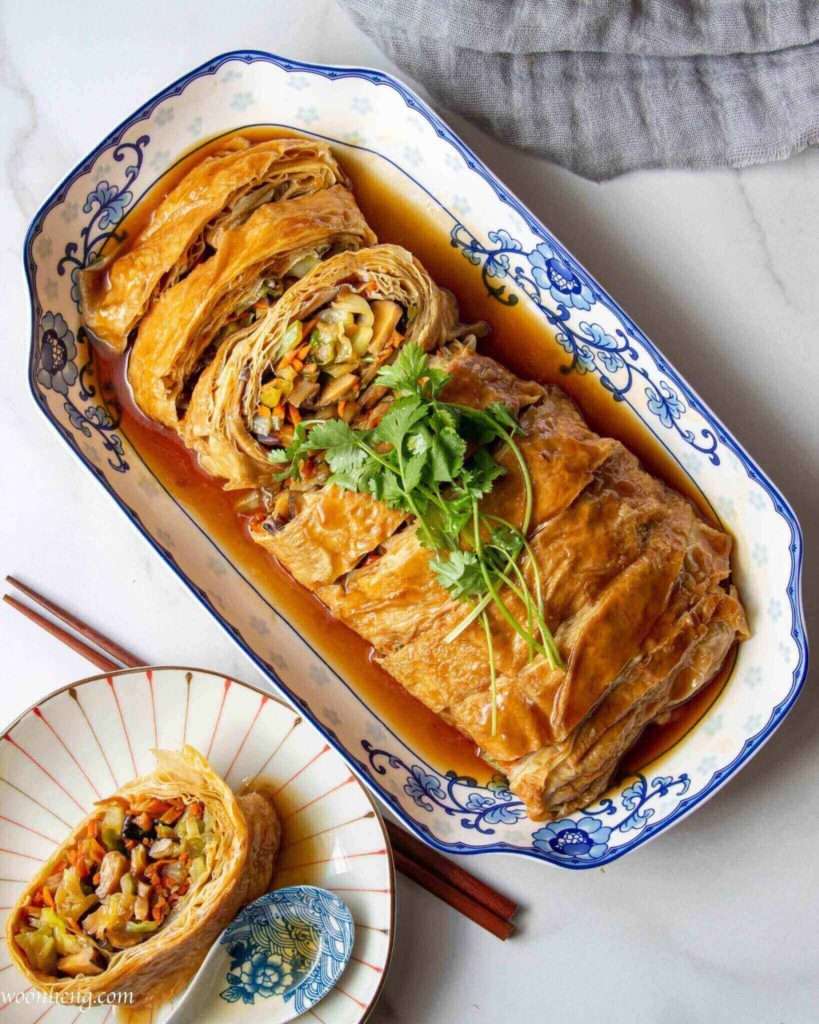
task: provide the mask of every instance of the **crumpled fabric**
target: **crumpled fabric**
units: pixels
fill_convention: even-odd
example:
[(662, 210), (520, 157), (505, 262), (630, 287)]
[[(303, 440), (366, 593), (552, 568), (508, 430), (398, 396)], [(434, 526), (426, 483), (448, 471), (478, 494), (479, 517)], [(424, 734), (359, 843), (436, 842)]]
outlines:
[(504, 142), (538, 154), (593, 180), (607, 179), (637, 168), (743, 166), (783, 159), (819, 141), (819, 0), (658, 0), (626, 2), (607, 0), (340, 0), (356, 21), (405, 72), (424, 85), (438, 103), (463, 115)]

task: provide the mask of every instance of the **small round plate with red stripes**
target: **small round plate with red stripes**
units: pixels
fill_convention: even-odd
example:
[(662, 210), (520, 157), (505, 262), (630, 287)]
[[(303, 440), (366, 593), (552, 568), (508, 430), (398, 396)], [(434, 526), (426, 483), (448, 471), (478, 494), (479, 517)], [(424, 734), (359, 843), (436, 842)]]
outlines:
[[(89, 811), (94, 803), (153, 767), (152, 749), (178, 749), (186, 743), (198, 748), (236, 791), (246, 782), (262, 782), (273, 798), (283, 823), (283, 840), (273, 887), (311, 884), (339, 894), (351, 909), (355, 923), (355, 948), (338, 985), (305, 1017), (325, 1024), (357, 1024), (366, 1019), (380, 994), (393, 946), (395, 912), (394, 869), (384, 825), (368, 793), (325, 739), (290, 707), (261, 689), (208, 671), (173, 667), (132, 669), (82, 680), (57, 690), (24, 713), (4, 731), (0, 751), (0, 903), (5, 916), (30, 877)], [(4, 950), (0, 954), (0, 1005), (5, 1006), (5, 1022), (35, 1023), (55, 1010), (55, 1019), (66, 1011), (29, 987)], [(267, 976), (256, 978), (252, 964), (238, 974), (248, 991), (214, 996), (213, 1013), (202, 1013), (201, 1021), (224, 1016), (220, 1000), (230, 998), (233, 1020), (250, 1024), (264, 1019)], [(92, 1024), (110, 1021), (114, 1005), (83, 1010), (83, 1021)], [(170, 1001), (154, 1014), (154, 1024), (162, 1024), (174, 1008)]]

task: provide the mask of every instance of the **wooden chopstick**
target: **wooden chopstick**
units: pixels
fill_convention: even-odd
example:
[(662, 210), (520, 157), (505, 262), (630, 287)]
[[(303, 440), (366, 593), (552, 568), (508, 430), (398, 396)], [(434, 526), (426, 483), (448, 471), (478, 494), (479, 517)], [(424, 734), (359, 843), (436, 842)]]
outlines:
[(11, 596), (7, 594), (3, 596), (3, 601), (28, 618), (64, 644), (104, 671), (114, 671), (123, 667), (94, 649), (62, 628)]
[[(510, 919), (517, 912), (517, 905), (391, 821), (385, 821), (393, 849), (395, 864), (398, 870), (447, 904), (504, 941), (515, 931)], [(2, 596), (5, 602), (67, 646), (104, 671), (115, 671), (123, 667), (139, 667), (146, 663), (81, 620), (12, 576), (6, 576), (8, 582), (96, 645), (104, 654), (8, 594)]]
[(100, 648), (121, 664), (115, 667), (136, 667), (148, 664), (100, 633), (69, 612), (12, 576), (6, 575), (6, 581), (74, 630)]
[(438, 874), (412, 859), (398, 847), (394, 847), (393, 852), (396, 866), (402, 873), (464, 915), (502, 940), (508, 939), (514, 931), (514, 924), (500, 917), (456, 887), (450, 884)]
[(386, 825), (394, 850), (399, 850), (412, 860), (439, 875), (448, 883), (485, 907), (496, 916), (508, 921), (514, 916), (519, 906), (453, 862), (419, 840), (409, 832), (387, 819)]

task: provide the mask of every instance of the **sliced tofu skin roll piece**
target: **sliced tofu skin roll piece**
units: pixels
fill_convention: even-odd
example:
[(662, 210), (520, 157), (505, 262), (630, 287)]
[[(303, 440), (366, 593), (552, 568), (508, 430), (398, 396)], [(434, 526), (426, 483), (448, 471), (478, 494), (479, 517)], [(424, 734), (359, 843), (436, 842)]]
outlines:
[[(362, 422), (374, 413), (385, 391), (373, 383), (379, 368), (392, 361), (403, 345), (413, 341), (426, 351), (438, 348), (457, 333), (457, 311), (450, 294), (438, 288), (412, 254), (395, 245), (379, 245), (333, 256), (306, 273), (256, 324), (224, 340), (210, 366), (197, 381), (183, 425), (183, 441), (198, 453), (200, 463), (207, 472), (224, 478), (226, 490), (263, 485), (273, 488), (279, 467), (271, 463), (268, 452), (288, 445), (296, 423), (303, 419), (343, 418), (347, 422)], [(309, 479), (308, 488), (321, 483), (321, 476)]]
[(224, 232), (218, 251), (158, 299), (140, 325), (128, 362), (128, 378), (137, 404), (147, 416), (173, 429), (179, 429), (195, 384), (225, 339), (258, 320), (277, 302), (286, 289), (312, 266), (336, 253), (362, 248), (375, 240), (350, 192), (342, 186), (334, 186), (317, 194), (260, 207), (241, 225)]
[(223, 148), (202, 160), (163, 198), (140, 235), (87, 269), (79, 276), (84, 322), (93, 335), (119, 353), (124, 351), (134, 328), (156, 300), (219, 247), (224, 232), (240, 225), (260, 206), (311, 194), (339, 183), (347, 185), (349, 181), (324, 142), (297, 138), (276, 139), (252, 145), (246, 138), (234, 137)]

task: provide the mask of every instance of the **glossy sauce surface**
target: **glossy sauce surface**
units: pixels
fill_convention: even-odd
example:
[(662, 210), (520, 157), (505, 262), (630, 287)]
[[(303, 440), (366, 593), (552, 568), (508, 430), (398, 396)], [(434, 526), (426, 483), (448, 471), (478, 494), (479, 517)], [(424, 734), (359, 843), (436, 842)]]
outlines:
[[(126, 380), (126, 359), (100, 349), (95, 354), (99, 381), (106, 396), (114, 397), (121, 408), (121, 430), (163, 485), (194, 518), (252, 583), (405, 741), (441, 771), (452, 769), (485, 782), (493, 772), (477, 755), (472, 743), (427, 709), (374, 663), (370, 645), (331, 616), (313, 595), (297, 584), (272, 558), (250, 539), (245, 522), (235, 507), (243, 492), (224, 492), (219, 481), (204, 474), (177, 436), (148, 420), (134, 405)], [(647, 469), (690, 498), (710, 524), (719, 525), (708, 503), (682, 470), (622, 402), (616, 403), (593, 376), (561, 372), (568, 364), (568, 355), (551, 340), (551, 328), (522, 302), (508, 307), (487, 294), (479, 270), (451, 246), (448, 233), (426, 211), (384, 185), (376, 160), (340, 145), (335, 153), (351, 177), (359, 206), (381, 242), (401, 243), (418, 257), (435, 281), (456, 294), (463, 322), (486, 321), (492, 330), (480, 347), (522, 377), (559, 385), (575, 399), (594, 431), (619, 439), (639, 457)], [(649, 727), (624, 761), (624, 771), (641, 767), (672, 747), (713, 704), (730, 674), (733, 654), (715, 679), (685, 705), (674, 711), (668, 724)], [(213, 141), (185, 157), (144, 197), (122, 225), (127, 234), (124, 248), (141, 231), (158, 201), (205, 153), (223, 147), (225, 139)], [(294, 132), (255, 127), (240, 133), (257, 141)]]

